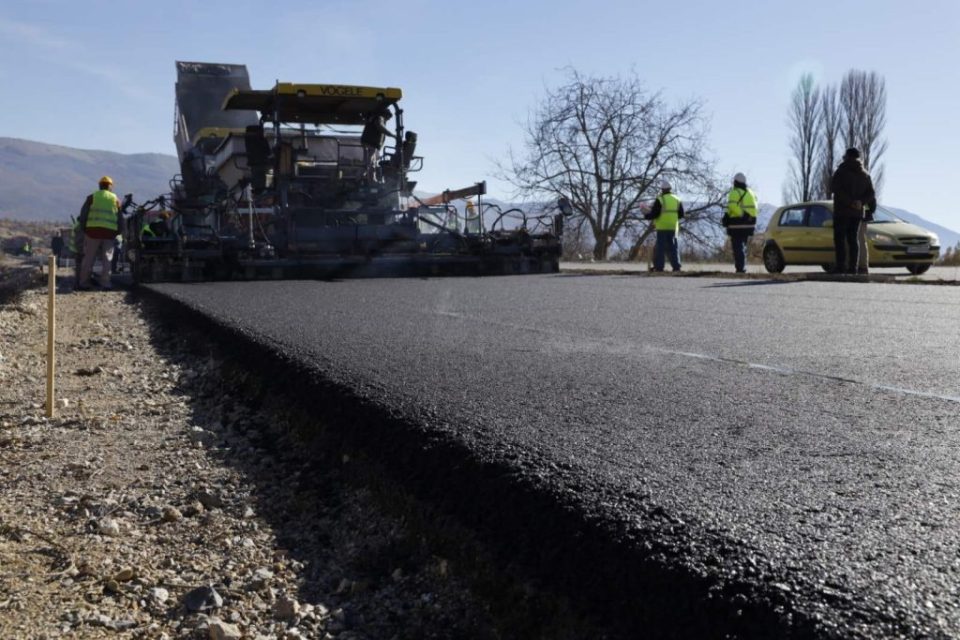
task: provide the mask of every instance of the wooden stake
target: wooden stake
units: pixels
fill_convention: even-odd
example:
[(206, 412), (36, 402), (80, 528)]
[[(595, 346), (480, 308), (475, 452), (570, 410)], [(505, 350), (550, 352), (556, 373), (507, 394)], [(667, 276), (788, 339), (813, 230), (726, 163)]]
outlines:
[(49, 275), (48, 288), (48, 326), (46, 404), (46, 418), (53, 418), (55, 413), (54, 402), (55, 340), (55, 327), (56, 279), (56, 257), (51, 255), (48, 259), (48, 271)]

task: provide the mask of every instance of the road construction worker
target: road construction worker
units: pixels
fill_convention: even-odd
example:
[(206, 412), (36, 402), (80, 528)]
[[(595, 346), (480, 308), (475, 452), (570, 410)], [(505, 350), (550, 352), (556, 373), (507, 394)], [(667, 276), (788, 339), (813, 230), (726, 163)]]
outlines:
[(867, 238), (867, 223), (873, 220), (872, 213), (867, 217), (866, 211), (864, 220), (860, 225), (858, 231), (858, 250), (857, 273), (861, 275), (867, 275), (869, 272), (869, 250)]
[(51, 250), (56, 259), (56, 263), (58, 267), (61, 265), (65, 243), (60, 230), (56, 231), (51, 240)]
[(733, 189), (729, 192), (727, 207), (722, 222), (730, 238), (734, 259), (736, 273), (745, 273), (747, 248), (750, 236), (754, 234), (757, 216), (757, 198), (755, 193), (748, 188), (746, 178), (743, 173), (738, 172), (733, 179)]
[(94, 263), (98, 257), (101, 263), (100, 286), (105, 289), (110, 288), (110, 267), (112, 258), (114, 239), (120, 228), (120, 202), (116, 195), (112, 193), (113, 181), (109, 176), (103, 176), (98, 183), (98, 190), (87, 197), (80, 214), (80, 227), (84, 230), (83, 243), (83, 255), (77, 287), (80, 290), (89, 290)]
[(833, 273), (858, 273), (860, 247), (859, 232), (865, 221), (872, 219), (877, 206), (875, 191), (871, 177), (864, 167), (860, 159), (860, 151), (856, 148), (852, 147), (847, 149), (839, 166), (833, 176), (831, 186), (833, 197), (834, 219), (834, 241), (836, 260)]
[(122, 254), (123, 240), (122, 235), (118, 234), (114, 237), (113, 244), (113, 251), (110, 268), (111, 267), (111, 274), (116, 274), (120, 273), (120, 258)]
[(465, 230), (467, 233), (478, 234), (481, 232), (480, 225), (480, 217), (477, 211), (476, 207), (472, 201), (468, 200), (465, 207)]
[(365, 178), (370, 182), (378, 181), (378, 167), (381, 149), (385, 142), (386, 136), (396, 139), (396, 135), (386, 127), (386, 121), (392, 117), (388, 110), (384, 109), (369, 115), (361, 135), (361, 142), (364, 152)]
[(684, 217), (683, 205), (679, 198), (672, 194), (672, 185), (666, 178), (660, 182), (661, 195), (657, 197), (650, 210), (644, 217), (652, 221), (656, 232), (656, 240), (653, 271), (663, 272), (665, 264), (665, 257), (669, 258), (673, 271), (681, 271), (681, 266), (679, 254), (679, 220)]
[(32, 247), (29, 239), (25, 240), (23, 245), (21, 251), (24, 256), (32, 256)]

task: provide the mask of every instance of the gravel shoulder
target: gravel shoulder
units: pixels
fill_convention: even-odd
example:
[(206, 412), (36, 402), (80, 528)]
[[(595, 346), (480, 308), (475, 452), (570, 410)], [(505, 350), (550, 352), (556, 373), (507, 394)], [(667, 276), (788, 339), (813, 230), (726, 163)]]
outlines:
[(429, 510), (404, 494), (362, 457), (328, 443), (306, 445), (297, 435), (299, 417), (283, 414), (283, 398), (257, 396), (255, 380), (221, 361), (214, 353), (187, 343), (121, 292), (60, 295), (58, 311), (58, 417), (43, 419), (46, 309), (43, 291), (33, 290), (0, 309), (0, 597), (0, 638), (416, 638), (605, 637), (604, 633), (566, 612), (567, 606), (529, 583), (501, 576), (469, 533), (451, 522), (437, 524)]

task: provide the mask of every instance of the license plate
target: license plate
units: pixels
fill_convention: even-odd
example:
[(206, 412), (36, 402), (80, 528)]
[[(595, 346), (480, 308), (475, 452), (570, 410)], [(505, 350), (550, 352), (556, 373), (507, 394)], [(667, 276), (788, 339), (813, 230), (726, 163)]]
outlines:
[(918, 245), (914, 246), (908, 246), (905, 251), (909, 254), (929, 253), (930, 249), (929, 245)]

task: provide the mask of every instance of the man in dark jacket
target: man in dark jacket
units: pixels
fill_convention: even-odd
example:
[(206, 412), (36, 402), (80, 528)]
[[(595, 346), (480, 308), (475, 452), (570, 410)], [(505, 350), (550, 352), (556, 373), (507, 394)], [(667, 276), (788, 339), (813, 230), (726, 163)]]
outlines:
[(834, 273), (857, 273), (859, 250), (858, 234), (860, 226), (866, 220), (871, 220), (877, 206), (875, 192), (871, 177), (861, 163), (859, 150), (855, 148), (848, 148), (841, 163), (832, 178), (831, 187), (833, 194), (834, 216), (834, 240), (836, 259)]

